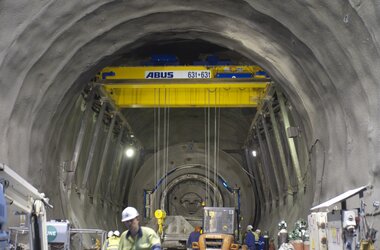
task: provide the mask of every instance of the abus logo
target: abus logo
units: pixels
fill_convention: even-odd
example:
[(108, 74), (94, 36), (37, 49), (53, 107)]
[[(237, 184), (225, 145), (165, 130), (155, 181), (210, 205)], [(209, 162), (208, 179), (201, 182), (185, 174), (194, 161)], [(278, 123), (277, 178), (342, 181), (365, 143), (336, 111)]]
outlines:
[(146, 76), (147, 80), (149, 78), (157, 79), (158, 78), (173, 78), (174, 76), (174, 72), (149, 72)]

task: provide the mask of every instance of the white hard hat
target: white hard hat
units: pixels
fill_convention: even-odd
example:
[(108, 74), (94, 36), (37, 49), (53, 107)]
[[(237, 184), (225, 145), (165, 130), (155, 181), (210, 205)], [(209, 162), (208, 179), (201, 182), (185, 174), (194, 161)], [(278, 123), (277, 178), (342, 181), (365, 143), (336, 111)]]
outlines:
[(122, 213), (122, 220), (120, 221), (124, 222), (135, 218), (140, 215), (139, 214), (137, 210), (133, 207), (128, 207), (124, 209)]
[(247, 231), (251, 231), (253, 228), (253, 226), (252, 225), (248, 225), (247, 227)]
[(114, 235), (118, 237), (120, 236), (120, 233), (117, 229), (115, 232), (114, 230)]
[(108, 239), (109, 238), (113, 236), (113, 231), (109, 231), (107, 235)]

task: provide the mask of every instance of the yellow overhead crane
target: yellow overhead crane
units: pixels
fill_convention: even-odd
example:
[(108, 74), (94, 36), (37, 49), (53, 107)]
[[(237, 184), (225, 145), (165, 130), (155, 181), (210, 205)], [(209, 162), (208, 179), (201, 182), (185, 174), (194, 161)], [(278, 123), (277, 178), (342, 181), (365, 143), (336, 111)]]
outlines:
[(230, 65), (226, 66), (153, 66), (131, 67), (106, 67), (96, 76), (96, 82), (102, 85), (110, 97), (118, 107), (123, 108), (176, 107), (180, 108), (187, 107), (257, 107), (260, 102), (266, 95), (271, 81), (267, 74), (258, 66), (235, 66)]

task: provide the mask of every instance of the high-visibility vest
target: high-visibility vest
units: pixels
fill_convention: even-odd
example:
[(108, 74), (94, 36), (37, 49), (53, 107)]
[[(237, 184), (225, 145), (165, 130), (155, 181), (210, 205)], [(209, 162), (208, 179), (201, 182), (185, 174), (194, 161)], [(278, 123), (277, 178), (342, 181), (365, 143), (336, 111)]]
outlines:
[(360, 250), (375, 250), (375, 247), (373, 242), (368, 240), (361, 240), (360, 245)]
[(107, 240), (106, 250), (117, 250), (119, 245), (120, 239), (119, 237), (112, 237)]

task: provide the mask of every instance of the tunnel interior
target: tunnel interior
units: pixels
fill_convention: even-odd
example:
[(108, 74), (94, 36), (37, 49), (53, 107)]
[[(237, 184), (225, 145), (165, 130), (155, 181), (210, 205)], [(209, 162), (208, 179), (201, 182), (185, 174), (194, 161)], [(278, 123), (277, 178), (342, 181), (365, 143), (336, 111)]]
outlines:
[[(268, 229), (273, 235), (279, 220), (286, 219), (290, 224), (308, 214), (310, 207), (351, 188), (369, 184), (372, 188), (366, 198), (369, 203), (379, 195), (379, 107), (378, 102), (379, 57), (378, 4), (368, 1), (349, 1), (340, 3), (251, 1), (186, 1), (163, 0), (159, 1), (137, 1), (51, 2), (35, 1), (14, 3), (6, 1), (1, 19), (6, 20), (1, 28), (0, 49), (0, 85), (5, 91), (0, 92), (0, 159), (49, 196), (55, 208), (48, 215), (52, 218), (66, 218), (77, 228), (123, 228), (119, 214), (126, 205), (136, 206), (148, 224), (149, 217), (144, 208), (144, 194), (152, 192), (152, 210), (162, 206), (193, 221), (200, 220), (199, 203), (206, 202), (211, 205), (233, 206), (237, 189), (241, 198), (242, 227), (249, 224)], [(275, 90), (260, 110), (242, 108), (224, 109), (119, 109), (104, 99), (93, 83), (95, 75), (105, 66), (138, 65), (153, 53), (168, 53), (177, 55), (184, 66), (211, 53), (240, 65), (257, 64), (270, 75)], [(124, 158), (124, 150), (130, 143), (139, 148), (134, 158)], [(251, 150), (257, 150), (257, 157), (252, 156)], [(299, 162), (294, 159), (295, 151)]]
[[(168, 108), (165, 103), (158, 103), (156, 108), (119, 108), (105, 99), (104, 92), (97, 90), (96, 84), (89, 79), (90, 83), (84, 88), (69, 113), (59, 134), (60, 149), (67, 148), (68, 156), (74, 156), (61, 164), (62, 191), (66, 194), (68, 203), (80, 206), (87, 202), (95, 211), (112, 209), (115, 219), (109, 220), (109, 213), (104, 214), (102, 227), (110, 227), (110, 221), (117, 222), (113, 227), (122, 227), (117, 218), (125, 205), (134, 204), (141, 212), (145, 223), (151, 223), (155, 209), (164, 209), (169, 216), (182, 216), (193, 226), (202, 224), (203, 214), (203, 207), (239, 207), (239, 230), (250, 224), (257, 226), (265, 220), (263, 214), (272, 212), (279, 208), (301, 201), (311, 203), (311, 197), (304, 194), (313, 190), (311, 174), (307, 161), (310, 161), (306, 147), (306, 138), (301, 120), (293, 110), (291, 102), (280, 92), (268, 94), (257, 112), (257, 108), (223, 108), (210, 106), (203, 108)], [(153, 40), (109, 60), (109, 66), (138, 66), (144, 64), (154, 54), (176, 55), (179, 65), (191, 65), (196, 61), (205, 61), (210, 56), (217, 57), (220, 61), (229, 60), (232, 65), (254, 65), (255, 63), (236, 51), (199, 39), (169, 39)], [(293, 144), (288, 143), (286, 128), (291, 122), (295, 134), (291, 140)], [(137, 149), (136, 155), (131, 158), (126, 157), (124, 151), (130, 147)], [(79, 225), (89, 223), (88, 219), (80, 218), (80, 213), (76, 212), (75, 216)], [(269, 226), (275, 227), (276, 221), (267, 222)], [(97, 222), (93, 225), (98, 225), (101, 217), (97, 213)], [(252, 151), (258, 151), (258, 157), (252, 156)], [(73, 137), (67, 137), (68, 131), (72, 131)], [(294, 154), (298, 161), (292, 163)], [(147, 201), (150, 205), (149, 209), (145, 209)], [(300, 215), (298, 210), (293, 219)], [(299, 161), (304, 163), (301, 169)], [(290, 145), (296, 148), (293, 152)], [(71, 209), (78, 211), (80, 207)], [(70, 214), (70, 208), (65, 213)], [(127, 47), (120, 50), (127, 51)]]

